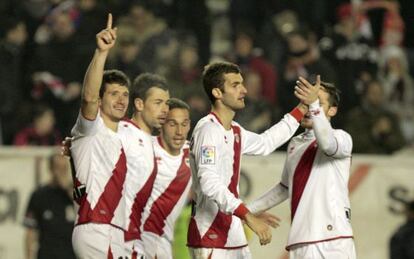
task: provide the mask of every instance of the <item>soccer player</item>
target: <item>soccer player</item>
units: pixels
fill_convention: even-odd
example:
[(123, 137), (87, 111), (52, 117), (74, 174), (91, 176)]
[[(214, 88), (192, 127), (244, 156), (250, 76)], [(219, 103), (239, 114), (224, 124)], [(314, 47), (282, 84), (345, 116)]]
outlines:
[(150, 197), (157, 173), (157, 164), (155, 160), (153, 144), (151, 133), (160, 129), (165, 122), (168, 114), (169, 106), (168, 108), (169, 93), (167, 84), (164, 78), (154, 74), (145, 73), (138, 76), (134, 81), (131, 90), (131, 100), (133, 103), (133, 113), (132, 118), (121, 121), (119, 129), (119, 133), (126, 138), (125, 149), (128, 171), (123, 192), (124, 198), (121, 203), (124, 208), (122, 216), (127, 218), (123, 227), (126, 231), (125, 236), (125, 241), (126, 249), (136, 252), (138, 257), (146, 254), (146, 247), (144, 247), (141, 238), (143, 223), (144, 209)]
[(75, 167), (74, 178), (75, 192), (78, 197), (77, 202), (79, 207), (72, 237), (73, 247), (77, 258), (117, 258), (132, 255), (126, 253), (123, 242), (124, 232), (120, 223), (116, 222), (115, 210), (119, 209), (127, 168), (126, 159), (122, 136), (118, 134), (118, 124), (125, 115), (129, 101), (129, 80), (121, 71), (113, 70), (104, 72), (104, 66), (109, 50), (114, 46), (116, 39), (116, 29), (112, 28), (112, 15), (108, 14), (107, 27), (96, 35), (97, 47), (91, 62), (85, 75), (82, 93), (82, 99), (79, 116), (72, 130), (73, 139), (71, 147), (71, 153)]
[(142, 240), (145, 250), (147, 258), (168, 259), (172, 259), (172, 246), (175, 222), (180, 214), (187, 200), (191, 185), (191, 172), (189, 162), (189, 147), (186, 140), (190, 127), (190, 107), (184, 102), (176, 98), (172, 98), (168, 101), (169, 107), (169, 112), (165, 124), (162, 126), (160, 135), (154, 138), (154, 148), (157, 164), (157, 173), (150, 199), (145, 207)]
[[(199, 121), (194, 130), (191, 142), (190, 160), (193, 177), (193, 189), (195, 193), (192, 216), (189, 227), (188, 238), (188, 245), (193, 258), (251, 258), (241, 220), (245, 221), (250, 228), (259, 236), (260, 242), (263, 246), (271, 241), (271, 232), (266, 218), (254, 215), (247, 208), (239, 197), (238, 188), (240, 169), (241, 154), (260, 155), (267, 155), (284, 143), (292, 136), (299, 126), (299, 122), (307, 111), (306, 105), (300, 104), (295, 108), (280, 121), (262, 134), (257, 134), (246, 130), (233, 120), (235, 112), (245, 107), (244, 98), (247, 91), (243, 84), (243, 79), (238, 66), (232, 63), (218, 62), (206, 66), (203, 75), (203, 86), (212, 104), (211, 113)], [(278, 224), (273, 217), (273, 226)]]
[[(295, 91), (295, 95), (309, 105), (309, 111), (301, 122), (301, 126), (305, 128), (305, 132), (293, 138), (288, 145), (287, 155), (280, 183), (275, 186), (261, 197), (249, 204), (248, 208), (255, 213), (266, 210), (281, 203), (288, 198), (290, 199), (292, 221), (288, 239), (287, 248), (290, 259), (301, 258), (356, 258), (351, 225), (351, 212), (347, 186), (350, 172), (352, 144), (351, 136), (343, 130), (333, 129), (330, 123), (330, 119), (337, 114), (339, 99), (339, 91), (333, 84), (321, 82), (319, 75), (315, 85), (311, 85), (305, 78), (299, 78)], [(319, 89), (317, 94), (312, 93), (308, 102), (302, 96), (313, 89)]]

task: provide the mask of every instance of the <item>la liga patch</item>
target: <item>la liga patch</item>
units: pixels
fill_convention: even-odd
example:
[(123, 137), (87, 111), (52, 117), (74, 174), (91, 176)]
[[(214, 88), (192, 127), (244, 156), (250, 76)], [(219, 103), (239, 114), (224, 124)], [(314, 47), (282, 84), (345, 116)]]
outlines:
[(201, 164), (215, 164), (215, 146), (202, 146), (201, 149)]

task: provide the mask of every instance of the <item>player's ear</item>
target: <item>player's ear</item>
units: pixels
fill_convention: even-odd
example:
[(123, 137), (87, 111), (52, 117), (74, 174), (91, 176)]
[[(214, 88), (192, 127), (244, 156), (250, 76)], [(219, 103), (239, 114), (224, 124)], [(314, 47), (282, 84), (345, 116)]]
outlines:
[(218, 88), (213, 88), (212, 91), (213, 96), (217, 99), (220, 99), (222, 96), (222, 91)]
[(329, 108), (327, 114), (329, 117), (332, 117), (336, 115), (338, 109), (337, 108), (337, 107), (332, 106), (330, 107)]
[(135, 110), (139, 112), (143, 111), (144, 107), (144, 101), (140, 98), (135, 98), (134, 100), (134, 104)]

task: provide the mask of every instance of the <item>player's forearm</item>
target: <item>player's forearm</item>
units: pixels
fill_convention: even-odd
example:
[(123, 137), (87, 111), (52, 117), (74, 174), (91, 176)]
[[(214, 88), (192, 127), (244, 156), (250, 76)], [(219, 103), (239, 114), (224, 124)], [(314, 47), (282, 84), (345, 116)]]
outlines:
[(276, 206), (284, 201), (288, 198), (288, 189), (280, 183), (278, 183), (278, 184), (258, 198), (252, 202), (247, 205), (247, 208), (253, 213), (258, 213), (272, 208)]
[(98, 48), (95, 52), (86, 72), (84, 79), (82, 91), (82, 102), (81, 107), (82, 115), (89, 119), (95, 119), (98, 112), (98, 108), (99, 92), (101, 86), (105, 63), (109, 51), (99, 51)]
[(34, 259), (36, 258), (37, 242), (37, 234), (35, 230), (31, 229), (27, 229), (26, 231), (25, 242), (25, 253), (26, 259)]
[(299, 126), (298, 119), (294, 116), (298, 116), (298, 118), (303, 115), (299, 110), (295, 109), (294, 115), (290, 114), (286, 114), (283, 119), (261, 134), (256, 134), (248, 131), (245, 135), (246, 138), (243, 152), (247, 154), (258, 155), (268, 155), (276, 149), (288, 141), (294, 134)]
[(282, 145), (288, 141), (295, 133), (299, 126), (299, 121), (303, 118), (303, 114), (299, 109), (295, 108), (290, 113), (286, 114), (282, 120), (270, 128), (267, 132), (263, 133), (269, 135), (266, 140), (271, 140), (266, 142), (268, 146), (270, 144), (269, 153), (274, 151), (274, 150)]
[(84, 78), (82, 95), (82, 99), (87, 102), (94, 102), (98, 100), (99, 96), (99, 91), (101, 86), (104, 69), (105, 64), (108, 53), (108, 51), (101, 51), (96, 49), (93, 57), (89, 65)]
[(326, 154), (330, 155), (335, 153), (338, 148), (338, 144), (335, 138), (333, 129), (322, 108), (319, 103), (319, 99), (309, 106), (310, 113), (313, 123), (313, 127), (319, 148)]

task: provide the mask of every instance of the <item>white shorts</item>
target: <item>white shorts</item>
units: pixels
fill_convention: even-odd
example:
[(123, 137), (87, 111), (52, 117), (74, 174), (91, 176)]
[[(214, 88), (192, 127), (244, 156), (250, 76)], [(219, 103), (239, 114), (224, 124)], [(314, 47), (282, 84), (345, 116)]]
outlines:
[(356, 259), (356, 253), (353, 238), (341, 238), (339, 239), (309, 244), (300, 244), (292, 247), (289, 252), (289, 259)]
[(209, 248), (189, 248), (191, 257), (194, 259), (250, 259), (252, 258), (250, 250), (248, 246), (243, 247), (235, 249), (231, 249)]
[(140, 252), (144, 254), (146, 258), (169, 259), (173, 259), (172, 249), (172, 245), (170, 241), (166, 238), (155, 234), (150, 232), (145, 232), (141, 234), (141, 240), (136, 240), (134, 247), (135, 252), (138, 253)]
[(81, 225), (75, 226), (72, 236), (72, 242), (74, 251), (77, 258), (82, 259), (112, 258), (132, 258), (132, 253), (131, 255), (132, 248), (127, 247), (124, 241), (124, 231), (108, 224), (87, 223)]

